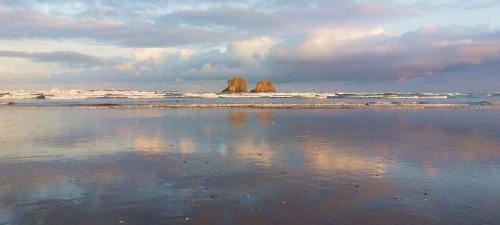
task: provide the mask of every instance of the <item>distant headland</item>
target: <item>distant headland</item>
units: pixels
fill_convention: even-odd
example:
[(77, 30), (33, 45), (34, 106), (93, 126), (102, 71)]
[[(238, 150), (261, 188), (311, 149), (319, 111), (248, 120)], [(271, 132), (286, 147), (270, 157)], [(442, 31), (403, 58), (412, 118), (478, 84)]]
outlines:
[[(248, 92), (247, 83), (245, 79), (238, 76), (228, 80), (226, 89), (222, 90), (222, 93), (246, 93)], [(275, 86), (272, 81), (266, 80), (261, 80), (257, 82), (255, 89), (254, 89), (249, 92), (254, 93), (272, 93), (276, 92), (276, 90)]]

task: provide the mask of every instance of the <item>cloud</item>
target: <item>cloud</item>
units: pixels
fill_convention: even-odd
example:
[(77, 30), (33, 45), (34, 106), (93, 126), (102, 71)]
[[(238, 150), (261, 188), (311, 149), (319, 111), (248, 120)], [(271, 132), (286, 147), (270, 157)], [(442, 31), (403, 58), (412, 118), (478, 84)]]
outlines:
[(224, 79), (228, 77), (234, 76), (239, 74), (243, 74), (243, 71), (239, 68), (231, 68), (224, 64), (217, 64), (213, 65), (213, 64), (209, 62), (204, 64), (201, 68), (192, 68), (187, 71), (184, 75), (186, 78), (197, 79)]
[(0, 66), (0, 78), (7, 78), (11, 77), (16, 74), (16, 71), (14, 69), (2, 66)]
[(232, 55), (237, 58), (245, 62), (250, 63), (260, 60), (264, 59), (268, 55), (271, 48), (279, 43), (279, 41), (270, 37), (257, 37), (255, 38), (238, 41), (231, 43), (229, 50)]
[(70, 17), (70, 18), (59, 17), (30, 9), (14, 9), (0, 6), (0, 20), (10, 22), (0, 23), (0, 38), (12, 40), (24, 38), (62, 39), (87, 39), (110, 44), (135, 47), (157, 47), (174, 46), (186, 44), (207, 43), (214, 43), (234, 39), (233, 35), (205, 29), (200, 29), (177, 26), (162, 26), (146, 20), (128, 21), (116, 20), (112, 18), (103, 19)]
[(304, 31), (310, 27), (325, 24), (353, 23), (379, 21), (393, 16), (392, 9), (384, 3), (358, 3), (346, 0), (336, 1), (315, 0), (307, 3), (300, 1), (291, 1), (284, 4), (280, 1), (193, 1), (197, 4), (178, 4), (171, 2), (164, 3), (156, 1), (148, 1), (139, 3), (131, 1), (120, 1), (121, 4), (97, 1), (79, 1), (79, 4), (68, 4), (63, 1), (58, 1), (49, 3), (45, 1), (25, 1), (16, 4), (9, 1), (0, 6), (0, 20), (9, 22), (0, 24), (0, 38), (5, 39), (33, 38), (50, 39), (86, 39), (109, 44), (131, 47), (167, 47), (196, 44), (213, 44), (230, 42), (258, 35)]
[(380, 2), (359, 2), (343, 0), (337, 1), (320, 0), (304, 1), (299, 0), (295, 1), (286, 1), (276, 0), (274, 1), (250, 1), (255, 4), (247, 4), (235, 6), (226, 6), (210, 5), (206, 7), (202, 7), (180, 8), (164, 15), (157, 20), (159, 23), (172, 25), (181, 24), (192, 27), (201, 27), (235, 33), (252, 33), (257, 35), (270, 34), (276, 34), (294, 31), (303, 31), (315, 26), (328, 24), (330, 25), (364, 23), (370, 24), (400, 17), (400, 13), (407, 16), (413, 13), (398, 9), (403, 12), (398, 12), (392, 7), (387, 4)]
[(177, 62), (183, 59), (189, 58), (193, 53), (188, 50), (184, 49), (180, 49), (175, 52), (168, 52), (164, 49), (156, 48), (138, 48), (133, 51), (131, 59), (115, 66), (114, 69), (120, 73), (142, 77), (157, 76), (163, 77), (162, 75), (168, 74), (168, 69)]
[[(130, 0), (116, 1), (82, 0), (76, 2), (39, 0), (0, 1), (0, 33), (0, 40), (15, 44), (20, 40), (42, 40), (52, 42), (50, 50), (57, 49), (58, 40), (82, 44), (68, 48), (59, 44), (60, 51), (46, 52), (33, 52), (36, 47), (28, 49), (11, 48), (0, 52), (0, 59), (15, 58), (28, 59), (39, 64), (60, 65), (42, 73), (50, 73), (49, 78), (43, 77), (47, 82), (138, 82), (207, 81), (222, 80), (235, 75), (244, 75), (251, 82), (261, 79), (269, 79), (281, 83), (304, 82), (332, 82), (353, 85), (364, 85), (377, 84), (400, 86), (413, 81), (436, 80), (446, 83), (453, 79), (465, 81), (466, 76), (491, 79), (499, 61), (500, 31), (487, 25), (471, 26), (442, 26), (432, 17), (424, 17), (432, 8), (475, 11), (480, 12), (483, 5), (496, 5), (494, 1), (484, 0), (472, 3), (461, 0), (451, 1), (421, 1), (410, 4), (406, 1), (296, 0), (240, 0), (134, 1)], [(105, 46), (118, 51), (111, 51), (103, 58), (81, 53), (90, 51), (80, 46)], [(2, 80), (11, 77), (23, 69), (9, 64), (15, 72), (3, 68)], [(413, 24), (403, 29), (395, 29), (399, 23)], [(443, 76), (447, 79), (434, 79)], [(417, 22), (409, 19), (419, 18)]]
[(165, 74), (168, 69), (174, 66), (187, 61), (192, 57), (196, 55), (196, 51), (192, 49), (186, 48), (172, 48), (168, 49), (156, 48), (137, 48), (133, 50), (132, 55), (130, 59), (114, 66), (114, 69), (119, 72), (125, 74), (142, 76), (149, 75), (156, 75)]
[(30, 79), (40, 79), (47, 78), (47, 74), (43, 73), (44, 72), (35, 73), (32, 71), (27, 70), (19, 69), (15, 67), (7, 66), (0, 66), (0, 81), (2, 81), (2, 84), (6, 84), (20, 82), (26, 81)]
[(72, 66), (81, 66), (85, 67), (94, 66), (100, 66), (110, 64), (111, 62), (107, 60), (97, 57), (76, 52), (67, 51), (49, 52), (40, 52), (36, 53), (16, 51), (0, 51), (0, 57), (23, 58), (32, 60), (36, 62), (47, 62), (58, 63), (63, 65)]
[[(261, 79), (271, 79), (279, 83), (302, 82), (340, 82), (363, 85), (379, 83), (401, 85), (415, 79), (447, 75), (451, 79), (458, 73), (463, 81), (465, 74), (476, 76), (473, 71), (494, 71), (500, 61), (500, 40), (496, 41), (490, 38), (495, 31), (482, 27), (451, 27), (427, 26), (412, 32), (400, 34), (389, 33), (378, 27), (350, 27), (336, 28), (328, 27), (311, 30), (300, 42), (293, 43), (264, 36), (228, 43), (225, 51), (214, 48), (193, 50), (184, 48), (139, 48), (134, 50), (128, 61), (100, 67), (84, 74), (85, 78), (63, 75), (78, 81), (95, 79), (111, 82), (136, 82), (169, 81), (224, 80), (235, 75), (244, 75), (251, 82)], [(90, 63), (98, 64), (102, 61), (91, 57)], [(38, 55), (29, 54), (22, 57), (42, 58)], [(42, 60), (55, 60), (58, 58), (45, 56)], [(4, 51), (1, 55), (15, 55)], [(100, 76), (90, 76), (91, 72)], [(481, 77), (495, 76), (486, 74)]]
[(340, 55), (357, 51), (361, 51), (364, 49), (357, 49), (354, 45), (359, 42), (367, 39), (374, 38), (378, 36), (387, 35), (382, 28), (378, 27), (374, 28), (355, 28), (344, 28), (340, 29), (336, 28), (323, 28), (311, 31), (305, 38), (302, 44), (299, 46), (297, 54), (305, 59), (312, 60), (320, 60), (331, 57), (336, 55)]
[[(385, 35), (382, 31), (375, 29), (364, 29), (365, 32), (351, 32), (322, 31), (312, 31), (297, 48), (278, 51), (271, 53), (268, 65), (272, 68), (271, 71), (279, 72), (282, 80), (323, 80), (356, 82), (360, 83), (369, 82), (404, 81), (412, 77), (433, 75), (453, 69), (460, 70), (472, 69), (499, 57), (500, 41), (485, 41), (483, 37), (489, 36), (493, 31), (472, 27), (433, 27), (398, 35)], [(476, 31), (482, 30), (479, 34), (470, 30)]]

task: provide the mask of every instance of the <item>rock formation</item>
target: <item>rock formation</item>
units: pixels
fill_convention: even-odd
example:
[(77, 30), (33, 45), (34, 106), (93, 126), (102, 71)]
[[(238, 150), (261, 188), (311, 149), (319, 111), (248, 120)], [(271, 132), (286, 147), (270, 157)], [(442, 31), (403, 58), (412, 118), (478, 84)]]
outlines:
[(258, 82), (255, 89), (250, 92), (254, 93), (273, 92), (276, 92), (274, 84), (270, 81), (266, 80), (260, 80), (262, 81), (258, 81)]
[(37, 99), (46, 99), (46, 96), (42, 94), (36, 94), (38, 95), (34, 98)]
[(241, 93), (248, 92), (247, 85), (247, 83), (243, 78), (239, 77), (235, 77), (229, 80), (228, 81), (228, 87), (221, 92), (226, 93)]

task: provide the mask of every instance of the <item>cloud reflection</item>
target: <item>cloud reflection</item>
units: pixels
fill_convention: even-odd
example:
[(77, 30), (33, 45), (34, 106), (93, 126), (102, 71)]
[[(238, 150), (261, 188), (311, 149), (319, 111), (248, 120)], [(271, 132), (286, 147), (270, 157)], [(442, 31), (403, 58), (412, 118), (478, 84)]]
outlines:
[(243, 160), (245, 162), (250, 162), (255, 163), (259, 165), (266, 166), (271, 166), (273, 162), (274, 155), (279, 149), (271, 149), (270, 144), (267, 140), (261, 139), (263, 140), (254, 140), (251, 136), (247, 136), (240, 139), (233, 141), (231, 147), (232, 151), (232, 155), (235, 159), (239, 160)]
[(381, 178), (389, 166), (384, 160), (379, 158), (350, 153), (353, 149), (348, 146), (320, 143), (309, 140), (301, 143), (300, 146), (304, 157), (312, 169), (318, 172), (347, 172), (361, 174), (374, 174)]
[(133, 139), (133, 148), (137, 151), (142, 154), (151, 155), (160, 154), (164, 152), (166, 147), (166, 143), (164, 139), (160, 136), (146, 136), (142, 134)]
[(179, 141), (179, 149), (181, 154), (191, 154), (196, 153), (196, 145), (191, 138), (181, 138)]

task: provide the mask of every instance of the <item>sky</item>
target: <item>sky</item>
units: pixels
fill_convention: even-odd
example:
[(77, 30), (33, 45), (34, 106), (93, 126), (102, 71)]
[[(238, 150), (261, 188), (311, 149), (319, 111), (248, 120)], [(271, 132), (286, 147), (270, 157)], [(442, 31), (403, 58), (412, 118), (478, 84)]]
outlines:
[(281, 91), (358, 91), (439, 92), (500, 92), (500, 0), (370, 0), (187, 0), (181, 1), (161, 0), (81, 0), (77, 1), (55, 0), (0, 0), (0, 90), (23, 89), (79, 88), (84, 89), (107, 88), (200, 91), (212, 91), (223, 89), (227, 79), (237, 75), (246, 78), (251, 85), (261, 79), (272, 80)]

